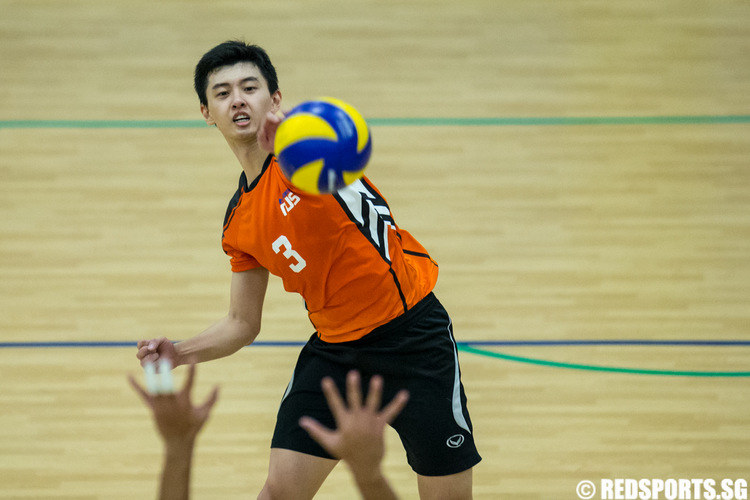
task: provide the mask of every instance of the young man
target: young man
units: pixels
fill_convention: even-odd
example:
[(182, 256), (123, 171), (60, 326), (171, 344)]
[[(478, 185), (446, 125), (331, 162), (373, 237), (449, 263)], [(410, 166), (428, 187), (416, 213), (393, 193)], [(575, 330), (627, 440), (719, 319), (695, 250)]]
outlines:
[(205, 54), (195, 69), (195, 87), (206, 124), (217, 126), (242, 167), (238, 189), (226, 210), (222, 243), (233, 267), (229, 315), (195, 337), (175, 344), (164, 338), (139, 341), (138, 357), (143, 362), (169, 357), (175, 367), (192, 358), (200, 362), (226, 356), (253, 342), (259, 332), (269, 272), (281, 277), (286, 290), (301, 293), (315, 331), (302, 351), (279, 409), (270, 457), (269, 476), (258, 498), (312, 498), (337, 461), (299, 426), (300, 417), (308, 415), (330, 428), (335, 424), (318, 381), (328, 376), (342, 389), (348, 371), (359, 370), (365, 382), (376, 372), (389, 381), (383, 395), (392, 400), (396, 388), (409, 390), (412, 402), (392, 424), (400, 436), (410, 464), (417, 474), (421, 498), (472, 498), (472, 467), (479, 462), (460, 376), (457, 351), (449, 316), (432, 292), (437, 279), (438, 267), (418, 241), (406, 231), (398, 227), (383, 196), (366, 177), (332, 195), (315, 196), (299, 192), (284, 177), (272, 153), (281, 100), (275, 69), (263, 49), (240, 42), (224, 42)]

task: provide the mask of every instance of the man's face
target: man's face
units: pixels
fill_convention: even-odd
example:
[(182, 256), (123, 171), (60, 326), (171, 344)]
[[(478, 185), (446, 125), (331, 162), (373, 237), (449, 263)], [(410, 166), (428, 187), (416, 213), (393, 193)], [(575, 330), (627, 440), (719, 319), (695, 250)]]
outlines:
[(244, 62), (233, 65), (220, 67), (209, 75), (206, 93), (208, 105), (201, 105), (201, 111), (208, 125), (215, 125), (227, 139), (243, 139), (256, 137), (260, 124), (268, 111), (277, 112), (280, 106), (281, 96), (279, 90), (271, 96), (265, 79), (255, 64)]

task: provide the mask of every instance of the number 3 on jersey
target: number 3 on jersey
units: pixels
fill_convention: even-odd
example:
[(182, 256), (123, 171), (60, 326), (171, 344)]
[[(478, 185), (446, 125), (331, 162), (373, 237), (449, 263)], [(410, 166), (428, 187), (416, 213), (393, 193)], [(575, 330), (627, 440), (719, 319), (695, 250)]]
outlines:
[(282, 254), (287, 260), (293, 260), (294, 262), (289, 264), (289, 266), (296, 274), (306, 267), (306, 261), (294, 250), (292, 248), (291, 244), (286, 236), (281, 235), (273, 242), (272, 247), (275, 253), (278, 254), (282, 249), (284, 250)]

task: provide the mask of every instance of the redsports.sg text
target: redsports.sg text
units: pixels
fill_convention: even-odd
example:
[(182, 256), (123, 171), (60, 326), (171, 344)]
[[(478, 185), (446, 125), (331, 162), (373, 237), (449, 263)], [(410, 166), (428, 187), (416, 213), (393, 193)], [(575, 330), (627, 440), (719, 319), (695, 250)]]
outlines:
[(600, 499), (605, 500), (657, 500), (661, 499), (672, 500), (747, 500), (747, 481), (743, 479), (725, 479), (718, 481), (710, 479), (602, 479), (600, 485)]

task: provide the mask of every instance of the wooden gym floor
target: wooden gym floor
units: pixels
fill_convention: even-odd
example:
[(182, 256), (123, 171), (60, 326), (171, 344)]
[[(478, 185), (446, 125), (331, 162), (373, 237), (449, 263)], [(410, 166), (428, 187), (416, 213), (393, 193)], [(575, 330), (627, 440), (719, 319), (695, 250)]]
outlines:
[[(399, 224), (420, 238), (442, 267), (437, 293), (451, 313), (462, 348), (463, 377), (483, 461), (474, 471), (476, 499), (575, 499), (578, 482), (620, 478), (671, 478), (750, 479), (750, 97), (750, 4), (744, 1), (502, 1), (192, 1), (0, 0), (0, 438), (0, 497), (11, 499), (128, 499), (154, 497), (162, 450), (147, 412), (125, 382), (126, 372), (138, 373), (134, 341), (162, 334), (176, 340), (194, 335), (226, 312), (230, 271), (219, 244), (220, 224), (240, 170), (218, 132), (202, 125), (191, 86), (193, 66), (205, 51), (225, 39), (240, 38), (265, 46), (277, 66), (286, 106), (323, 94), (353, 102), (372, 123), (375, 150), (368, 174), (388, 197)], [(195, 499), (254, 498), (264, 480), (273, 419), (301, 343), (311, 332), (300, 300), (271, 281), (259, 344), (199, 368), (195, 393), (199, 398), (220, 383), (221, 398), (198, 444), (193, 482)], [(416, 485), (396, 437), (390, 434), (385, 469), (403, 498), (416, 498)], [(357, 497), (343, 466), (326, 481), (319, 498), (346, 499)]]

